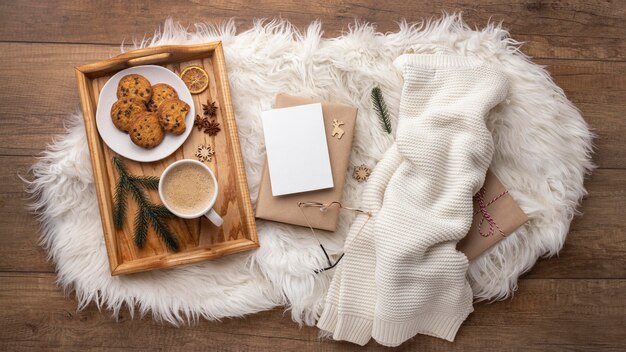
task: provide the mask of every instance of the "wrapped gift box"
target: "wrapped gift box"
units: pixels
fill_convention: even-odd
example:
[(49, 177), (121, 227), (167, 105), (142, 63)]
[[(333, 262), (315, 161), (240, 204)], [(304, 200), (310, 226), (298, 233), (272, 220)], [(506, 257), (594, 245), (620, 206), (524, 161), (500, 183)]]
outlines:
[(462, 252), (471, 260), (479, 256), (498, 242), (514, 231), (526, 222), (528, 218), (508, 192), (505, 187), (495, 175), (488, 170), (484, 184), (480, 191), (474, 197), (474, 213), (473, 222), (469, 231), (466, 237), (458, 243), (457, 249)]

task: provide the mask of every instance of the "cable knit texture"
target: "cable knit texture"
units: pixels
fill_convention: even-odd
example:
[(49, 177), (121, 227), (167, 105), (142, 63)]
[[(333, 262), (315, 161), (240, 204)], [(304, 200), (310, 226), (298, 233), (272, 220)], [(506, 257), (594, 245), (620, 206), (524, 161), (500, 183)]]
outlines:
[(364, 192), (362, 207), (373, 212), (374, 218), (366, 223), (366, 216), (359, 216), (352, 225), (345, 246), (345, 255), (334, 276), (318, 326), (323, 330), (331, 332), (334, 339), (345, 340), (364, 345), (372, 337), (382, 345), (396, 346), (419, 333), (430, 335), (452, 341), (460, 325), (473, 310), (471, 288), (465, 277), (468, 266), (467, 258), (454, 247), (468, 232), (472, 219), (472, 197), (481, 187), (494, 150), (492, 138), (485, 124), (485, 115), (506, 97), (508, 86), (507, 81), (499, 71), (476, 58), (459, 56), (406, 54), (397, 58), (394, 63), (404, 79), (396, 141), (376, 167)]

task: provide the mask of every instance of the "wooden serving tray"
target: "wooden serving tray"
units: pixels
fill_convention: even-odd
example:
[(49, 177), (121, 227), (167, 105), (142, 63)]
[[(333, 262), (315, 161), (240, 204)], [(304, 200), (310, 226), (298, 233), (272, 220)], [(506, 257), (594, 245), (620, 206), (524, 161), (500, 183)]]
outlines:
[[(93, 170), (101, 218), (108, 255), (111, 274), (116, 275), (132, 273), (193, 263), (256, 248), (259, 244), (240, 147), (221, 41), (198, 45), (152, 47), (128, 52), (110, 59), (75, 68)], [(169, 251), (150, 227), (145, 246), (140, 249), (134, 244), (133, 237), (134, 216), (137, 206), (133, 199), (129, 199), (125, 226), (120, 231), (115, 229), (113, 217), (113, 196), (116, 183), (119, 175), (112, 164), (112, 157), (116, 155), (101, 139), (96, 127), (96, 112), (100, 91), (109, 78), (117, 72), (125, 68), (148, 64), (161, 65), (178, 74), (189, 65), (201, 65), (209, 74), (210, 84), (206, 91), (193, 97), (196, 114), (202, 114), (202, 105), (214, 100), (218, 108), (216, 118), (222, 130), (214, 137), (194, 128), (189, 137), (177, 151), (165, 159), (149, 163), (141, 163), (122, 158), (130, 173), (137, 175), (159, 175), (172, 162), (182, 159), (195, 159), (194, 154), (200, 144), (211, 145), (215, 151), (212, 161), (206, 163), (215, 173), (218, 181), (219, 193), (214, 209), (224, 218), (223, 227), (216, 227), (204, 217), (188, 220), (178, 218), (167, 220), (168, 225), (177, 236), (181, 248), (179, 252)], [(148, 191), (151, 201), (161, 204), (157, 191)]]

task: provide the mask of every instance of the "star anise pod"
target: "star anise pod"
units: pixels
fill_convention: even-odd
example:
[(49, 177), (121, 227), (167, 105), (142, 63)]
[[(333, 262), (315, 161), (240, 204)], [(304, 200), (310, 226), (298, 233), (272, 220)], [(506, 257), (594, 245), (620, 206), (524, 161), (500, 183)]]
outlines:
[(205, 124), (204, 128), (204, 132), (208, 134), (210, 135), (208, 136), (214, 136), (221, 131), (220, 125), (218, 122), (214, 121), (209, 121)]
[(201, 131), (204, 127), (206, 119), (197, 114), (194, 121), (194, 127), (195, 125), (198, 129), (198, 131)]
[(207, 101), (207, 104), (202, 104), (203, 112), (204, 112), (204, 116), (212, 117), (216, 116), (216, 113), (218, 108), (215, 104), (217, 103), (213, 102), (209, 103)]

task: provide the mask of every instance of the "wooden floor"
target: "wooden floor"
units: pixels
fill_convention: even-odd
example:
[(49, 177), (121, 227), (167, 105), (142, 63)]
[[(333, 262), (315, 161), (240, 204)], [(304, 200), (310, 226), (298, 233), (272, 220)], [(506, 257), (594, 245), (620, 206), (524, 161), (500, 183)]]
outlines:
[[(487, 0), (476, 3), (469, 0), (439, 1), (342, 1), (234, 0), (217, 2), (172, 0), (144, 1), (1, 1), (0, 11), (0, 350), (155, 350), (235, 350), (270, 351), (355, 349), (351, 344), (318, 341), (316, 328), (299, 328), (279, 309), (240, 319), (176, 328), (152, 322), (149, 317), (134, 321), (126, 312), (115, 322), (108, 311), (99, 312), (95, 305), (77, 313), (75, 297), (67, 297), (55, 284), (54, 269), (37, 243), (38, 224), (26, 208), (26, 195), (18, 175), (25, 175), (36, 156), (55, 135), (63, 132), (64, 117), (79, 107), (73, 66), (106, 58), (119, 52), (119, 43), (148, 35), (169, 15), (186, 25), (201, 21), (216, 22), (235, 16), (240, 29), (248, 28), (253, 18), (283, 16), (301, 28), (314, 19), (322, 20), (327, 37), (337, 35), (357, 18), (378, 23), (380, 31), (396, 30), (396, 21), (406, 16), (409, 21), (462, 9), (469, 24), (481, 26), (489, 20), (502, 21), (516, 39), (527, 42), (522, 50), (548, 69), (597, 134), (595, 160), (599, 168), (586, 183), (589, 193), (582, 206), (583, 216), (575, 219), (561, 257), (540, 261), (531, 272), (524, 276), (514, 299), (492, 304), (479, 304), (460, 330), (454, 344), (421, 335), (401, 347), (406, 350), (470, 351), (569, 350), (625, 351), (626, 347), (626, 111), (626, 3), (622, 1), (555, 1)], [(371, 349), (382, 349), (373, 342)]]

